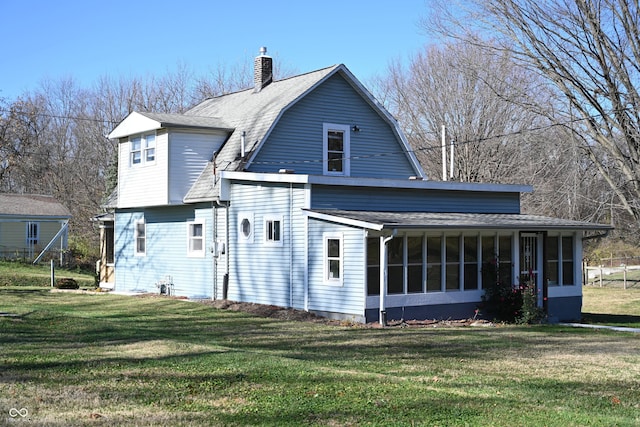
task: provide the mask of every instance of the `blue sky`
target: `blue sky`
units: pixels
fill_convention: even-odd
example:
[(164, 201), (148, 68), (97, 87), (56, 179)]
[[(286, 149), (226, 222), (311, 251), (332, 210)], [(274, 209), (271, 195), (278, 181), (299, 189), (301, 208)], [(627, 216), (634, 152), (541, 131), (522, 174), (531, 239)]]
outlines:
[(125, 77), (129, 76), (162, 75), (183, 63), (200, 75), (224, 65), (233, 66), (253, 59), (258, 53), (260, 46), (267, 46), (269, 54), (284, 67), (299, 72), (306, 72), (342, 62), (363, 82), (384, 73), (390, 61), (397, 59), (405, 60), (428, 43), (428, 39), (419, 26), (419, 20), (428, 13), (428, 0), (224, 0), (196, 1), (76, 0), (0, 0), (0, 38), (3, 44), (0, 67), (0, 97), (11, 100), (28, 90), (35, 90), (44, 79), (74, 78), (82, 87), (90, 86), (101, 76)]

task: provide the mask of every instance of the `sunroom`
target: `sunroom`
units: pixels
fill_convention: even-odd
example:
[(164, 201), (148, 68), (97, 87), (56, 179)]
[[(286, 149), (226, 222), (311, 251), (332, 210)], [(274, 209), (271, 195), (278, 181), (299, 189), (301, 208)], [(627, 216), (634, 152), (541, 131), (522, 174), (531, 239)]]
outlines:
[(368, 322), (377, 320), (383, 322), (393, 319), (439, 319), (472, 317), (481, 305), (484, 290), (483, 281), (497, 279), (486, 274), (490, 269), (498, 275), (497, 280), (517, 286), (525, 279), (536, 285), (539, 306), (544, 308), (550, 319), (563, 321), (577, 319), (581, 316), (582, 293), (582, 239), (586, 232), (607, 231), (611, 226), (539, 216), (514, 214), (426, 213), (319, 210), (311, 210), (308, 216), (362, 228), (366, 231), (366, 290), (365, 317)]

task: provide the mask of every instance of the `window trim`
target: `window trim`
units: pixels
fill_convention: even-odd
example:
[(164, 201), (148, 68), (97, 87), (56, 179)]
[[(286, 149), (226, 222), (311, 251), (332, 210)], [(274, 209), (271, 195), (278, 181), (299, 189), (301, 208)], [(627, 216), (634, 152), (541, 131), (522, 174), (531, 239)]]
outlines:
[[(329, 232), (327, 233), (323, 233), (323, 284), (342, 287), (344, 284), (344, 237), (343, 233), (333, 233)], [(340, 252), (338, 257), (329, 257), (328, 250), (328, 245), (330, 240), (339, 240), (339, 250)], [(339, 278), (333, 278), (329, 277), (330, 271), (330, 262), (337, 260), (339, 263)]]
[[(147, 247), (146, 228), (146, 223), (144, 218), (135, 220), (134, 225), (134, 256), (146, 256), (147, 250), (146, 252)], [(141, 223), (144, 227), (144, 236), (141, 238), (144, 239), (144, 251), (139, 251), (138, 240), (140, 239), (138, 227)]]
[[(135, 168), (149, 165), (153, 165), (156, 163), (157, 155), (157, 134), (154, 130), (153, 132), (147, 132), (129, 136), (129, 166)], [(139, 139), (140, 143), (139, 148), (134, 150), (134, 140)], [(134, 161), (134, 153), (139, 153), (140, 160), (136, 164)], [(150, 147), (148, 137), (153, 135), (153, 145)], [(148, 160), (149, 152), (153, 149), (153, 160)]]
[[(201, 258), (205, 257), (206, 251), (206, 224), (204, 220), (192, 220), (187, 222), (187, 257), (196, 257)], [(202, 241), (202, 249), (198, 250), (192, 250), (192, 243), (196, 238), (192, 232), (194, 225), (202, 225), (202, 235), (197, 238)]]
[[(323, 175), (342, 176), (350, 176), (350, 126), (348, 125), (329, 123), (323, 123)], [(343, 170), (339, 172), (329, 170), (328, 131), (335, 131), (342, 132), (343, 136)]]
[[(265, 215), (263, 223), (264, 233), (264, 244), (271, 246), (282, 247), (284, 240), (284, 219), (283, 215)], [(277, 240), (270, 238), (269, 223), (279, 223), (279, 235)]]

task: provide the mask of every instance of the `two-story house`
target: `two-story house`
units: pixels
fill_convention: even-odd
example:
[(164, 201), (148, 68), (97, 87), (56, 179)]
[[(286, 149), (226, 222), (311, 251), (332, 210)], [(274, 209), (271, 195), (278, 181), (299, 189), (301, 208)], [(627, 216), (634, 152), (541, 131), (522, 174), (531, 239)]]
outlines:
[(113, 226), (113, 259), (115, 274), (112, 287), (123, 292), (163, 292), (194, 298), (226, 299), (302, 309), (330, 317), (366, 322), (387, 318), (424, 319), (472, 316), (483, 294), (482, 269), (485, 262), (499, 263), (507, 279), (516, 285), (522, 271), (534, 278), (550, 315), (562, 320), (580, 318), (582, 297), (581, 280), (582, 239), (585, 232), (605, 229), (609, 226), (520, 214), (520, 193), (533, 191), (531, 186), (429, 181), (395, 120), (343, 64), (276, 81), (272, 80), (272, 59), (263, 51), (255, 60), (255, 87), (206, 100), (182, 115), (133, 112), (108, 135), (119, 142), (118, 187), (111, 206)]

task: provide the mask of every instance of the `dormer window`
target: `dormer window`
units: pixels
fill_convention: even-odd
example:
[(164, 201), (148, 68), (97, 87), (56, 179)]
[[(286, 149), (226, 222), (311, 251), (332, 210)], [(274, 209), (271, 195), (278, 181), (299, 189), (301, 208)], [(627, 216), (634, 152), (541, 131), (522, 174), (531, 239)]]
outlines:
[(326, 123), (323, 126), (323, 174), (328, 175), (350, 176), (350, 126), (345, 125)]
[(148, 134), (137, 135), (130, 138), (130, 165), (132, 166), (155, 163), (156, 153), (156, 138), (155, 133), (150, 133)]

